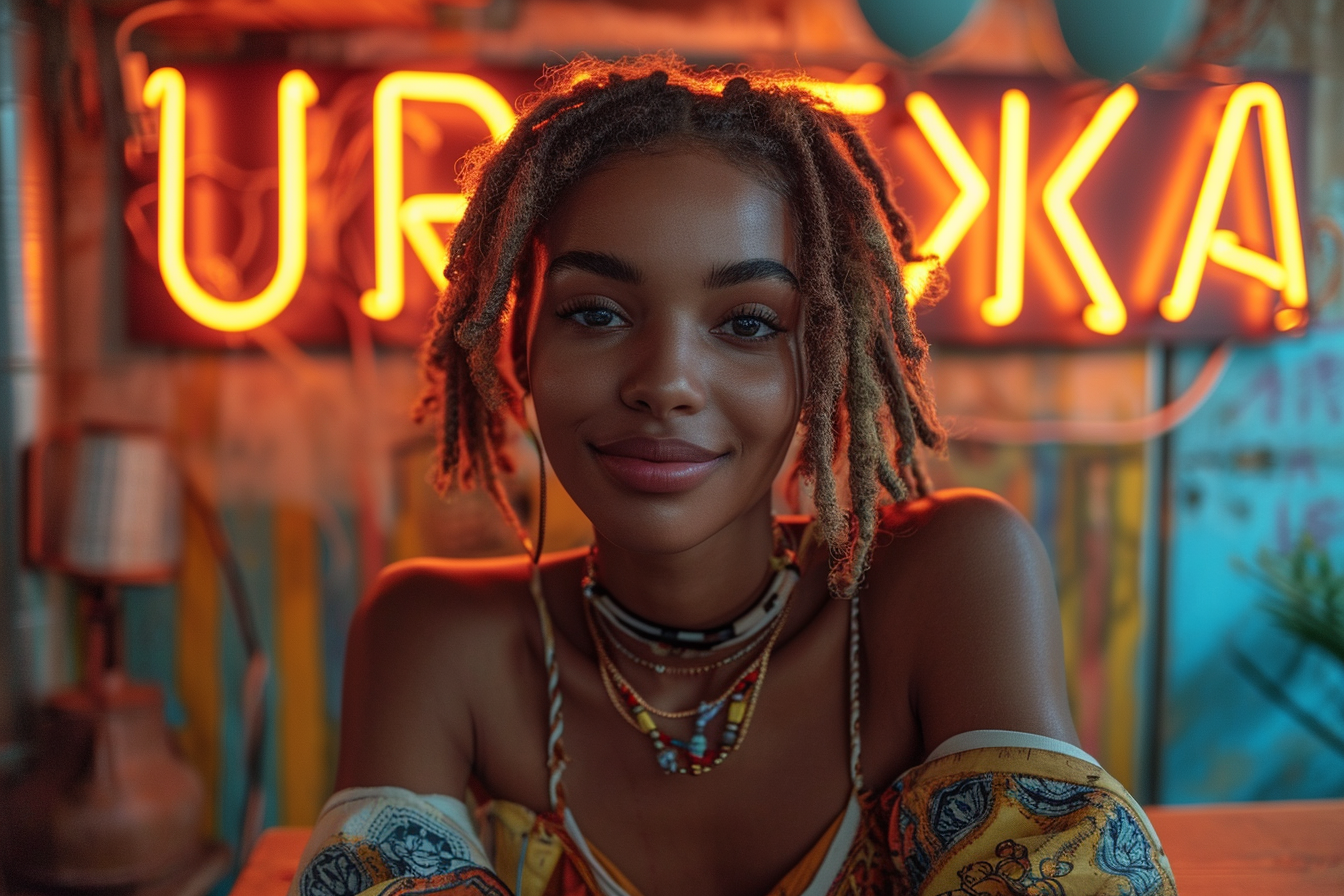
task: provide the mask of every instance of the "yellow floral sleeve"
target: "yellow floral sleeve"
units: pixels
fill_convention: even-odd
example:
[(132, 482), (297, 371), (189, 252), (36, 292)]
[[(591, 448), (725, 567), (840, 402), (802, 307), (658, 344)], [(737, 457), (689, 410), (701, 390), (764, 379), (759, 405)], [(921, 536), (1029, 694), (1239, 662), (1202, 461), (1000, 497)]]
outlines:
[(1169, 866), (1156, 835), (1142, 810), (1121, 785), (1093, 763), (1055, 752), (1019, 747), (988, 747), (955, 753), (911, 769), (883, 794), (883, 816), (889, 819), (887, 837), (896, 872), (912, 896), (1175, 896), (1176, 890)]

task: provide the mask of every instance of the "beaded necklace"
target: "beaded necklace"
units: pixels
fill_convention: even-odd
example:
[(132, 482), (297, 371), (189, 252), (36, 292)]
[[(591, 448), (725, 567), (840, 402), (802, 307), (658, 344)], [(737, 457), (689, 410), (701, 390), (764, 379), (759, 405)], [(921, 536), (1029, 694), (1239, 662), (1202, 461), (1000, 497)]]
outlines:
[[(611, 678), (617, 689), (628, 689), (637, 703), (650, 713), (664, 718), (673, 719), (689, 718), (697, 714), (698, 708), (682, 710), (662, 710), (645, 701), (643, 697), (638, 694), (613, 661), (607, 649), (611, 643), (605, 632), (598, 630), (595, 625), (596, 621), (590, 609), (585, 607), (590, 633), (594, 640), (599, 658), (604, 663), (603, 669)], [(735, 687), (748, 674), (758, 669), (767, 653), (763, 650), (743, 671), (727, 689), (714, 699), (700, 702), (699, 706), (719, 704), (730, 698)], [(780, 621), (784, 618), (782, 613), (772, 628), (764, 634), (772, 635), (778, 630)]]
[[(607, 652), (591, 611), (585, 603), (587, 621), (598, 657), (599, 672), (609, 699), (627, 723), (650, 738), (658, 765), (666, 773), (701, 775), (720, 765), (744, 740), (752, 717), (773, 649), (783, 629), (788, 609), (786, 591), (783, 608), (760, 655), (743, 672), (724, 693), (710, 701), (701, 701), (695, 709), (680, 711), (659, 710), (647, 702), (623, 677)], [(685, 741), (669, 737), (660, 730), (653, 718), (654, 714), (671, 719), (695, 717), (692, 736)], [(717, 746), (711, 750), (705, 728), (727, 706), (726, 722)], [(687, 762), (683, 763), (680, 754), (685, 754)]]
[[(595, 543), (588, 554), (582, 588), (585, 619), (597, 653), (599, 672), (608, 697), (623, 719), (637, 730), (649, 736), (658, 765), (666, 773), (702, 775), (720, 764), (743, 742), (774, 647), (784, 627), (792, 590), (801, 578), (799, 566), (780, 528), (775, 527), (770, 565), (775, 573), (762, 597), (730, 623), (709, 629), (690, 630), (666, 626), (646, 619), (622, 606), (597, 581)], [(764, 647), (727, 689), (712, 700), (701, 700), (693, 710), (661, 710), (644, 699), (621, 673), (607, 649), (608, 642), (633, 662), (659, 673), (705, 674), (748, 656), (764, 641)], [(681, 668), (641, 657), (621, 642), (618, 632), (645, 646), (657, 656), (703, 653), (737, 647), (732, 653), (713, 662)], [(685, 741), (669, 737), (658, 728), (654, 715), (671, 720), (694, 718), (692, 735)], [(726, 719), (717, 745), (711, 750), (706, 728), (726, 708)]]

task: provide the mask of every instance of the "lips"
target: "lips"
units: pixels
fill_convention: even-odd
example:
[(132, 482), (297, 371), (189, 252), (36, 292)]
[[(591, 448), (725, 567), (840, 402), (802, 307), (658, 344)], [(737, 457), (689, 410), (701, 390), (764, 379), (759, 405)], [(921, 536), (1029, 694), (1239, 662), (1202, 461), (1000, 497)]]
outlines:
[(621, 485), (636, 491), (651, 493), (674, 493), (692, 489), (708, 478), (726, 455), (683, 440), (635, 437), (616, 440), (594, 446), (597, 459), (606, 472)]

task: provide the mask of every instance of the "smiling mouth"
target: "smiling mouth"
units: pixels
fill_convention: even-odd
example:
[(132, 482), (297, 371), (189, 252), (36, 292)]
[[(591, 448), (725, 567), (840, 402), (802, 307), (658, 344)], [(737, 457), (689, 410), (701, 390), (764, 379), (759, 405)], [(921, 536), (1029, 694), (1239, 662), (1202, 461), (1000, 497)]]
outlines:
[(639, 437), (619, 440), (592, 447), (601, 466), (617, 483), (634, 491), (665, 494), (690, 490), (704, 481), (727, 455), (678, 439), (656, 439)]

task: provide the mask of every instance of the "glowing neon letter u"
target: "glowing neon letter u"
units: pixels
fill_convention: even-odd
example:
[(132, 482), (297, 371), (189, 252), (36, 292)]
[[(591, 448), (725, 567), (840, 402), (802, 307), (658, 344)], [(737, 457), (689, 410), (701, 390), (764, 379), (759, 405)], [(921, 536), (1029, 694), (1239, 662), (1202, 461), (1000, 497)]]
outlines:
[(236, 301), (223, 300), (205, 291), (190, 273), (185, 258), (185, 82), (179, 70), (168, 67), (156, 69), (146, 82), (143, 98), (147, 107), (160, 107), (158, 254), (161, 274), (172, 298), (191, 318), (210, 328), (232, 332), (254, 329), (274, 319), (294, 297), (306, 266), (307, 232), (307, 176), (306, 109), (318, 99), (317, 87), (306, 73), (295, 69), (282, 76), (278, 90), (279, 140), (279, 243), (276, 269), (268, 285), (254, 296)]

